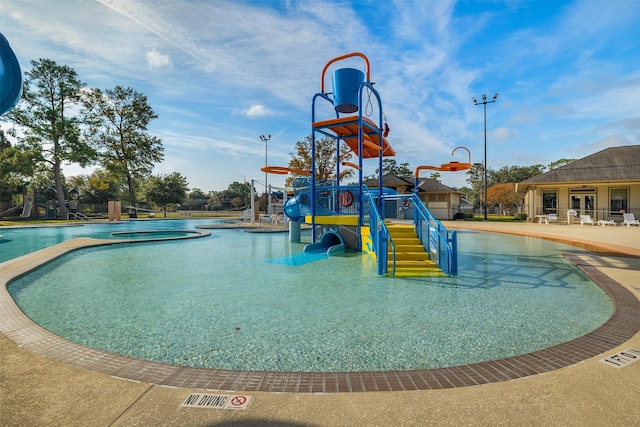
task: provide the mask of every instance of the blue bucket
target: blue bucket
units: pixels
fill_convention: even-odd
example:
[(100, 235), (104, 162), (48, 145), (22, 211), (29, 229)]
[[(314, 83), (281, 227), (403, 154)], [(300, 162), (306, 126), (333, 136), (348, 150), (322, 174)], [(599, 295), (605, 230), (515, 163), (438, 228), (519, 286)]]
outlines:
[(358, 91), (360, 84), (364, 82), (364, 73), (360, 70), (348, 68), (336, 69), (333, 74), (333, 101), (335, 110), (340, 113), (353, 113), (358, 111)]

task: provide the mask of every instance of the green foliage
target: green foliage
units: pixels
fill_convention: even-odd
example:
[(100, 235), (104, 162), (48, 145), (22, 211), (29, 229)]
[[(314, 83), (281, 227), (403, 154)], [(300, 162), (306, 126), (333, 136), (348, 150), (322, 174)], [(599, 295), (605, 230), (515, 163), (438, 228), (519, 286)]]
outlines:
[(148, 103), (147, 97), (130, 87), (117, 86), (103, 92), (99, 89), (87, 91), (84, 99), (84, 103), (87, 119), (86, 137), (100, 153), (100, 161), (105, 170), (115, 175), (126, 179), (129, 192), (130, 204), (136, 207), (135, 187), (134, 180), (150, 175), (155, 164), (161, 162), (164, 157), (162, 144), (160, 139), (148, 134), (148, 126), (150, 122), (158, 117)]
[(577, 159), (573, 159), (563, 158), (557, 160), (550, 163), (549, 168), (551, 170), (552, 170), (570, 163), (576, 160)]
[(31, 61), (32, 69), (26, 72), (23, 90), (23, 97), (16, 107), (7, 116), (24, 130), (25, 139), (38, 142), (43, 152), (43, 158), (52, 170), (61, 216), (66, 218), (65, 193), (62, 187), (62, 179), (61, 166), (63, 162), (77, 163), (83, 166), (89, 165), (96, 159), (97, 153), (80, 135), (80, 127), (84, 120), (82, 114), (75, 112), (80, 104), (81, 91), (86, 85), (79, 80), (75, 71), (68, 66), (60, 65), (49, 59), (41, 59), (37, 61)]
[[(544, 172), (545, 166), (538, 164), (530, 166), (505, 166), (497, 171), (487, 167), (487, 188), (500, 184), (513, 183), (518, 183), (538, 175)], [(470, 200), (475, 206), (479, 206), (481, 202), (481, 196), (483, 192), (484, 171), (481, 163), (474, 163), (471, 169), (466, 172), (468, 176), (467, 181), (471, 186), (471, 190), (468, 194)]]
[(79, 190), (80, 200), (81, 204), (105, 204), (111, 200), (119, 200), (123, 194), (123, 181), (103, 169), (97, 169), (90, 175), (80, 175), (69, 178), (68, 185)]
[[(414, 175), (413, 171), (409, 167), (409, 163), (405, 162), (399, 165), (395, 159), (384, 158), (382, 161), (382, 175), (394, 175), (406, 179), (413, 180)], [(366, 181), (370, 179), (377, 180), (379, 173), (379, 168), (376, 168), (374, 174), (365, 178)], [(431, 178), (429, 179), (433, 179), (433, 173)]]
[(438, 172), (433, 172), (429, 177), (429, 179), (439, 183), (441, 183), (440, 177), (441, 179), (441, 174)]
[(185, 202), (188, 189), (187, 179), (179, 173), (175, 172), (168, 175), (151, 176), (146, 183), (144, 192), (147, 202), (158, 205), (163, 207), (165, 213), (169, 204), (179, 204)]
[(514, 214), (515, 219), (521, 221), (526, 221), (527, 219), (527, 213), (525, 212), (518, 212)]
[(36, 164), (41, 160), (41, 153), (39, 149), (35, 147), (30, 147), (24, 144), (20, 145), (12, 146), (3, 130), (0, 129), (0, 203), (0, 211), (8, 208), (14, 195), (21, 193), (22, 189), (23, 183), (27, 182), (34, 173)]
[(213, 191), (208, 194), (208, 204), (211, 209), (227, 209), (234, 208), (236, 209), (243, 206), (248, 206), (251, 202), (251, 187), (249, 183), (244, 183), (234, 182), (229, 185), (227, 189), (222, 191)]
[[(336, 141), (332, 138), (325, 137), (315, 140), (316, 145), (315, 152), (316, 178), (320, 180), (325, 179), (332, 180), (336, 179), (337, 156), (336, 155)], [(311, 170), (311, 163), (312, 141), (311, 136), (307, 136), (304, 141), (297, 141), (295, 147), (296, 153), (290, 153), (291, 159), (288, 166), (289, 168), (303, 170)], [(351, 152), (346, 144), (342, 143), (340, 150), (340, 162), (349, 161), (351, 157)], [(354, 170), (346, 167), (341, 167), (340, 180), (344, 180), (354, 175)], [(295, 178), (290, 176), (287, 180), (287, 186)]]
[(546, 166), (539, 164), (529, 166), (504, 166), (499, 170), (492, 173), (491, 180), (489, 180), (489, 185), (492, 185), (508, 183), (518, 183), (538, 175), (543, 174)]

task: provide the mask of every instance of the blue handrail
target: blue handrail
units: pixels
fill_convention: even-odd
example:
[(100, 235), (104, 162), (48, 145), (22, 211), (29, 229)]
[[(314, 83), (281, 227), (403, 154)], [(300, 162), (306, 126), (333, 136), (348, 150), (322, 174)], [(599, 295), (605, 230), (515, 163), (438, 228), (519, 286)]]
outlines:
[[(457, 275), (457, 235), (456, 231), (449, 231), (444, 227), (440, 221), (435, 218), (420, 199), (415, 192), (408, 198), (413, 202), (414, 210), (414, 226), (420, 240), (431, 258), (445, 274), (452, 275)], [(433, 257), (437, 258), (434, 261)]]
[[(416, 233), (421, 243), (425, 248), (429, 256), (446, 275), (457, 275), (457, 236), (456, 231), (448, 231), (431, 213), (415, 193), (410, 195), (399, 194), (382, 196), (383, 201), (390, 201), (395, 200), (403, 204), (410, 201), (413, 205), (413, 220)], [(386, 274), (388, 270), (387, 263), (388, 242), (392, 242), (393, 266), (392, 274), (395, 274), (396, 263), (395, 256), (395, 248), (381, 214), (377, 208), (376, 197), (369, 193), (365, 193), (364, 200), (369, 212), (369, 220), (373, 247), (378, 259), (378, 274)]]
[(371, 193), (368, 192), (363, 194), (363, 203), (368, 209), (370, 230), (374, 252), (376, 253), (378, 274), (381, 275), (388, 273), (388, 243), (391, 243), (392, 261), (392, 275), (395, 275), (396, 265), (396, 255), (395, 246), (387, 228), (381, 215), (376, 206), (378, 206), (374, 197)]

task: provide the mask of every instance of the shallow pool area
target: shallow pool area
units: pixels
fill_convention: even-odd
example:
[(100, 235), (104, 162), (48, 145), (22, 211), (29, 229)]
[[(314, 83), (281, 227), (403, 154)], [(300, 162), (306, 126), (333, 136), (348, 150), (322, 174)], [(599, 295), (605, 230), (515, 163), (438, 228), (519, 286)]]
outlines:
[(0, 263), (75, 238), (84, 237), (107, 239), (114, 238), (113, 233), (125, 233), (129, 232), (140, 233), (147, 231), (179, 231), (182, 227), (186, 229), (193, 228), (199, 224), (228, 224), (228, 219), (209, 219), (178, 220), (128, 221), (105, 223), (92, 223), (82, 222), (57, 225), (45, 225), (29, 227), (3, 228), (1, 233), (3, 236), (0, 240)]
[[(70, 340), (115, 353), (177, 365), (223, 369), (318, 372), (426, 369), (467, 364), (521, 354), (548, 347), (581, 336), (605, 323), (614, 307), (604, 291), (563, 258), (562, 253), (581, 253), (574, 247), (533, 238), (463, 231), (459, 233), (459, 276), (440, 278), (394, 278), (377, 276), (365, 257), (356, 254), (299, 262), (284, 262), (299, 258), (304, 244), (289, 244), (287, 234), (257, 234), (234, 230), (213, 230), (209, 237), (178, 242), (131, 243), (85, 249), (69, 253), (10, 283), (9, 290), (24, 312), (43, 327)], [(165, 221), (184, 230), (196, 223)]]

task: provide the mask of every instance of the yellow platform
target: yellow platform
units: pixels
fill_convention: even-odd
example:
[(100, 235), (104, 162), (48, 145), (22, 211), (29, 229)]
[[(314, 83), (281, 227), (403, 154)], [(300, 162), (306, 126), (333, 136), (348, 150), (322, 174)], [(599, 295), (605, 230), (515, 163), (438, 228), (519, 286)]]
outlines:
[[(321, 216), (315, 215), (315, 224), (320, 225), (334, 225), (353, 226), (357, 226), (359, 219), (357, 215), (337, 215)], [(312, 223), (312, 216), (308, 214), (305, 218), (305, 223), (310, 224)]]

